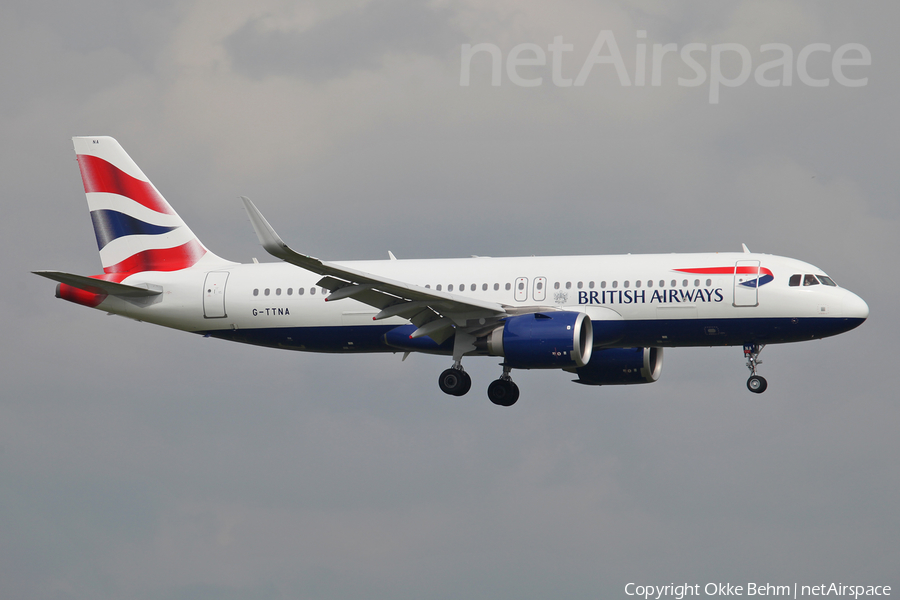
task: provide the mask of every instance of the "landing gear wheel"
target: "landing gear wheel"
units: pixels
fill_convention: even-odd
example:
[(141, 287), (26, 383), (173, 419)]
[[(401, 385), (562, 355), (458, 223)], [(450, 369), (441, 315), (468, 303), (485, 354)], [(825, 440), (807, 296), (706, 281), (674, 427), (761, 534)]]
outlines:
[(442, 391), (448, 395), (461, 396), (465, 395), (471, 389), (471, 378), (466, 372), (455, 368), (451, 368), (442, 372), (439, 378), (439, 386)]
[(761, 376), (753, 375), (747, 381), (747, 386), (750, 391), (759, 394), (764, 392), (767, 388), (767, 383), (766, 379)]
[(746, 366), (750, 371), (751, 375), (747, 381), (747, 387), (751, 392), (759, 394), (764, 392), (767, 388), (767, 380), (761, 376), (757, 375), (757, 368), (763, 362), (759, 360), (759, 355), (765, 346), (753, 343), (748, 343), (743, 346), (744, 355), (747, 360)]
[(519, 390), (517, 385), (511, 380), (498, 379), (492, 382), (488, 388), (488, 398), (496, 405), (507, 407), (514, 405), (519, 397)]

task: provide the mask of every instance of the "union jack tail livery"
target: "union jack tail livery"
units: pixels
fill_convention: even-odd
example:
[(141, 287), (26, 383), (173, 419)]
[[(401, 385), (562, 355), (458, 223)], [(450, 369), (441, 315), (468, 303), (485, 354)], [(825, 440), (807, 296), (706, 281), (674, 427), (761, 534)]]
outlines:
[(205, 247), (116, 140), (107, 136), (73, 137), (74, 145), (102, 264), (103, 274), (88, 277), (57, 271), (35, 271), (40, 275), (58, 282), (57, 297), (90, 307), (99, 307), (102, 303), (111, 313), (120, 302), (137, 305), (159, 302), (159, 286), (145, 281), (148, 274), (189, 270), (224, 268), (235, 264), (220, 258)]
[(105, 274), (127, 274), (148, 271), (175, 271), (191, 267), (205, 258), (223, 261), (209, 252), (115, 139), (108, 137), (74, 137), (73, 141), (86, 195), (103, 268)]

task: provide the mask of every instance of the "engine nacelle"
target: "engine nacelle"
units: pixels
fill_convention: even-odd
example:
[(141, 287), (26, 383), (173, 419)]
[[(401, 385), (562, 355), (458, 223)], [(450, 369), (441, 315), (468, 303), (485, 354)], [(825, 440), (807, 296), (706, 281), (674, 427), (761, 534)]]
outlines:
[(550, 311), (520, 315), (507, 318), (502, 326), (492, 331), (487, 337), (487, 353), (494, 356), (503, 356), (508, 366), (521, 369), (581, 367), (588, 364), (591, 359), (593, 344), (593, 331), (590, 318), (585, 313), (565, 311)]
[(588, 365), (574, 369), (566, 369), (578, 374), (579, 378), (575, 382), (588, 385), (619, 385), (649, 383), (657, 381), (661, 373), (663, 353), (663, 348), (607, 348), (594, 350)]

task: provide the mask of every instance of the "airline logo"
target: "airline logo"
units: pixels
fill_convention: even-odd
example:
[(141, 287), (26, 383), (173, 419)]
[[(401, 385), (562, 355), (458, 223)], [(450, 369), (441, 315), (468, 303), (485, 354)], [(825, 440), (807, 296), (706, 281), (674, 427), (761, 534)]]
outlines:
[(180, 270), (194, 265), (207, 251), (150, 181), (135, 177), (101, 157), (82, 153), (77, 156), (103, 267), (105, 274)]
[(675, 269), (675, 271), (684, 273), (708, 275), (738, 275), (742, 274), (753, 275), (759, 276), (751, 280), (739, 283), (746, 287), (757, 288), (770, 282), (774, 279), (772, 272), (767, 268), (760, 266), (729, 266), (727, 267), (712, 267), (688, 269)]

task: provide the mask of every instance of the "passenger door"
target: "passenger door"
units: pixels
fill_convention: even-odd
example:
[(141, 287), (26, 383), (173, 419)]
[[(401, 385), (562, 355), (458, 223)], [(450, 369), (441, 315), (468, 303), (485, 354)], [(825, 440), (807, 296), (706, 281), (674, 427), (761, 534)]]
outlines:
[(733, 306), (738, 307), (753, 307), (758, 306), (758, 285), (760, 265), (760, 261), (744, 260), (736, 262), (734, 278), (734, 295)]
[(227, 316), (225, 310), (225, 288), (229, 273), (227, 272), (208, 272), (204, 284), (203, 309), (205, 318), (222, 318)]

